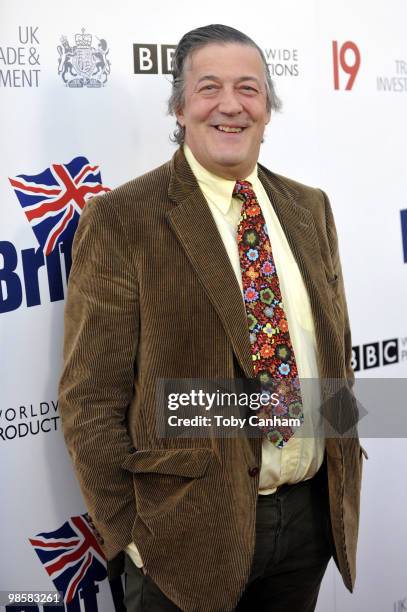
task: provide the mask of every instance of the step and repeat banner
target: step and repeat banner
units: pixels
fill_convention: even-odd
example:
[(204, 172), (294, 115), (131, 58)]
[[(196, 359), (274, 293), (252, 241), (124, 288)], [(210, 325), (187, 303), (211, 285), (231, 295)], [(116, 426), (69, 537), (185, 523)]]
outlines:
[[(284, 110), (273, 116), (262, 146), (260, 161), (278, 173), (326, 190), (330, 198), (337, 224), (353, 337), (353, 365), (359, 378), (405, 378), (407, 369), (407, 182), (405, 145), (407, 137), (407, 41), (405, 33), (407, 6), (403, 0), (371, 3), (367, 0), (273, 0), (253, 3), (207, 0), (203, 7), (181, 0), (176, 5), (160, 0), (145, 3), (72, 0), (65, 4), (42, 0), (13, 3), (0, 0), (0, 343), (1, 350), (0, 467), (2, 490), (0, 509), (0, 591), (62, 591), (67, 612), (115, 612), (121, 609), (122, 579), (108, 581), (104, 557), (89, 526), (83, 501), (64, 445), (58, 408), (57, 387), (62, 363), (63, 313), (73, 236), (85, 202), (168, 160), (176, 149), (169, 139), (175, 121), (166, 114), (172, 51), (184, 32), (207, 23), (224, 23), (245, 31), (263, 49)], [(364, 467), (357, 583), (353, 595), (346, 591), (334, 563), (330, 564), (321, 588), (318, 612), (400, 612), (407, 609), (407, 521), (407, 443), (403, 437), (388, 439), (379, 437), (362, 440), (370, 456)], [(32, 609), (53, 610), (56, 602), (42, 600)]]

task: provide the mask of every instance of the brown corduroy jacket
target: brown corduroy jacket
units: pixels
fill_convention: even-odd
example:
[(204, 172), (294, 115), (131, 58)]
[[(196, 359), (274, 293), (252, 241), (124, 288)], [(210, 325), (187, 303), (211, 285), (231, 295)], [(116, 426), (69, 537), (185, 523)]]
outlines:
[[(64, 370), (61, 378), (59, 403), (65, 437), (90, 515), (102, 537), (105, 554), (111, 563), (132, 539), (140, 551), (147, 573), (176, 605), (187, 612), (226, 612), (235, 608), (249, 576), (254, 549), (259, 473), (251, 468), (261, 466), (261, 438), (160, 438), (156, 430), (156, 380), (184, 378), (223, 379), (253, 375), (246, 315), (238, 283), (209, 207), (180, 148), (170, 162), (86, 204), (75, 237), (65, 317)], [(350, 333), (334, 222), (328, 199), (323, 192), (274, 174), (259, 164), (259, 176), (283, 228), (308, 290), (316, 330), (318, 365), (321, 379), (352, 379)], [(348, 590), (354, 589), (362, 457), (362, 450), (357, 436), (326, 439), (331, 522), (335, 546), (335, 560)], [(330, 407), (345, 419), (356, 410), (351, 392)]]

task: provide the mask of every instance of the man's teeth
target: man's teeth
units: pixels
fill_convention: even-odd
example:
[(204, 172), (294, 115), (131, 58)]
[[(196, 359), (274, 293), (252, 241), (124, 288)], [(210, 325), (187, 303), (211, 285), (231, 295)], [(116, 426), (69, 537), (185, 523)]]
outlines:
[(221, 125), (217, 126), (217, 129), (221, 131), (228, 132), (238, 133), (242, 131), (244, 129), (240, 127), (239, 127), (219, 126)]

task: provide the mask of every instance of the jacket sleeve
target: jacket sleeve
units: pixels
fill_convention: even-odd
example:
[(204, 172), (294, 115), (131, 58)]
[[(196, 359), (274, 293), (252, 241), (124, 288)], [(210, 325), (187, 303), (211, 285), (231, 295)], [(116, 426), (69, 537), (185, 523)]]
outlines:
[(100, 535), (106, 557), (110, 560), (131, 541), (131, 532), (136, 513), (132, 475), (120, 466), (133, 447), (126, 428), (126, 412), (133, 396), (134, 364), (138, 341), (139, 318), (137, 277), (132, 256), (121, 221), (115, 209), (111, 194), (91, 199), (83, 211), (74, 240), (72, 252), (73, 263), (69, 279), (65, 317), (64, 364), (59, 391), (59, 405), (65, 439), (88, 510)]
[[(326, 228), (330, 250), (330, 254), (334, 273), (336, 278), (336, 296), (341, 314), (343, 335), (343, 356), (345, 368), (345, 380), (341, 381), (337, 381), (341, 391), (339, 395), (341, 406), (339, 421), (336, 426), (339, 433), (358, 439), (357, 425), (360, 417), (359, 406), (353, 390), (355, 381), (355, 377), (352, 365), (352, 343), (348, 311), (345, 293), (344, 283), (340, 259), (337, 233), (330, 203), (326, 194), (322, 192), (325, 204), (325, 214)], [(361, 447), (363, 453), (367, 459), (367, 452)]]
[(325, 209), (326, 228), (330, 249), (330, 253), (334, 272), (337, 279), (338, 287), (337, 294), (339, 302), (339, 306), (343, 317), (344, 333), (343, 342), (344, 340), (344, 354), (346, 378), (349, 388), (353, 387), (355, 378), (352, 366), (352, 344), (349, 318), (345, 293), (344, 283), (340, 258), (337, 233), (331, 206), (327, 195), (322, 191), (324, 197)]

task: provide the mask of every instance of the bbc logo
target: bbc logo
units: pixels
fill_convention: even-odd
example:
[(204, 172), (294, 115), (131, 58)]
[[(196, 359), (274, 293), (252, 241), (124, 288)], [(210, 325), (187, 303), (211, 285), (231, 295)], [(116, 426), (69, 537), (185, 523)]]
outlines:
[(176, 45), (140, 44), (133, 44), (134, 70), (134, 74), (171, 74), (172, 59)]
[(360, 346), (356, 346), (352, 348), (352, 367), (354, 371), (358, 371), (398, 363), (399, 359), (399, 343), (398, 339), (389, 339), (391, 340), (380, 341), (371, 343)]

